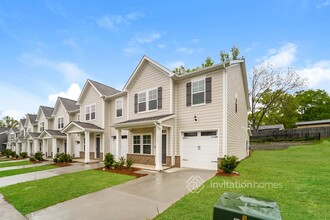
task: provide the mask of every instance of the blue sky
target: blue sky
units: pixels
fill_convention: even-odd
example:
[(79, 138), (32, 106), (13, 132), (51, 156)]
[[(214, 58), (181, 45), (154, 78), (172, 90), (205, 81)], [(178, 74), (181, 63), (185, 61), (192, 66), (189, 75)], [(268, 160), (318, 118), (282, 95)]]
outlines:
[(292, 66), (298, 73), (309, 79), (308, 87), (330, 90), (330, 4), (330, 0), (300, 1), (175, 1), (100, 1), (82, 0), (60, 1), (33, 1), (1, 0), (0, 7), (0, 104), (2, 116), (8, 114), (17, 118), (28, 112), (37, 112), (39, 105), (53, 105), (58, 95), (73, 98), (77, 97), (87, 78), (96, 80), (119, 89), (124, 85), (143, 55), (147, 55), (161, 64), (171, 69), (180, 65), (190, 68), (200, 65), (209, 55), (216, 63), (220, 62), (219, 54), (221, 50), (229, 51), (232, 45), (238, 46), (247, 63), (248, 72), (255, 66), (268, 62), (280, 67)]

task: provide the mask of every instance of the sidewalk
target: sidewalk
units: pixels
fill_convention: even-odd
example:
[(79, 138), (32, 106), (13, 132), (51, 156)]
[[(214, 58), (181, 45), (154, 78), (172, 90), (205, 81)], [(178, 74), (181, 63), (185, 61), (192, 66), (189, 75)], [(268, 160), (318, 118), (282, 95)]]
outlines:
[(0, 194), (0, 219), (7, 220), (25, 220), (26, 218), (14, 208), (11, 204), (4, 200), (3, 195)]
[(64, 167), (48, 170), (42, 171), (23, 174), (12, 176), (4, 177), (0, 179), (0, 187), (2, 187), (19, 183), (24, 182), (30, 181), (47, 178), (64, 174), (77, 172), (85, 170), (93, 169), (105, 166), (102, 164), (104, 163), (85, 164), (77, 163), (73, 163), (72, 166)]
[(49, 164), (51, 164), (54, 162), (46, 161), (41, 163), (31, 164), (27, 165), (15, 166), (0, 168), (0, 172), (2, 171), (11, 170), (18, 169), (27, 168), (41, 166)]

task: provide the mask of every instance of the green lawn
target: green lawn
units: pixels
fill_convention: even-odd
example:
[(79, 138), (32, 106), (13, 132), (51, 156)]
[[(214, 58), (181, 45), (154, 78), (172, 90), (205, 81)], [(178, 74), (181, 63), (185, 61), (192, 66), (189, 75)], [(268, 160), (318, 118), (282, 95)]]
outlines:
[[(136, 177), (95, 170), (88, 170), (75, 173), (67, 174), (39, 180), (21, 183), (1, 188), (0, 189), (0, 193), (4, 195), (7, 200), (20, 212), (24, 215), (47, 207), (62, 202), (109, 187), (134, 179)], [(115, 198), (109, 198), (109, 206), (111, 202), (115, 202)]]
[(24, 161), (20, 160), (22, 161), (12, 162), (8, 162), (0, 163), (0, 168), (15, 166), (20, 166), (33, 164), (29, 161), (23, 160)]
[[(249, 195), (272, 199), (279, 203), (283, 219), (295, 220), (325, 219), (330, 219), (330, 210), (329, 206), (330, 202), (330, 142), (327, 140), (317, 144), (292, 147), (286, 150), (270, 151), (259, 151), (253, 152), (252, 156), (241, 162), (237, 169), (240, 173), (240, 177), (219, 177), (215, 176), (204, 184), (204, 189), (199, 193), (190, 193), (184, 197), (156, 218), (157, 219), (212, 219), (213, 211), (213, 206), (223, 192), (228, 191), (237, 192)], [(235, 182), (240, 182), (242, 187), (247, 183), (258, 183), (255, 188), (233, 188), (230, 184), (237, 184)], [(274, 184), (277, 183), (277, 188), (264, 187), (265, 182)], [(229, 183), (226, 187), (225, 182)]]
[(28, 173), (33, 172), (41, 171), (51, 169), (58, 168), (57, 166), (49, 165), (42, 165), (44, 166), (39, 166), (26, 168), (16, 169), (12, 170), (0, 171), (0, 178), (3, 177), (15, 175)]

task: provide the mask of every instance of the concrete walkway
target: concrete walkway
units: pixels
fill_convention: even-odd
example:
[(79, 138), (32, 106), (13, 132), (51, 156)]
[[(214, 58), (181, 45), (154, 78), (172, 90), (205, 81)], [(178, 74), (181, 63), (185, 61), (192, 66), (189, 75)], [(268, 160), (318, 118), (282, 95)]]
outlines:
[(14, 208), (11, 204), (4, 200), (3, 195), (0, 194), (0, 219), (5, 220), (25, 220), (26, 218)]
[(98, 168), (104, 166), (103, 163), (89, 164), (73, 163), (73, 165), (71, 166), (58, 168), (47, 170), (17, 175), (0, 178), (0, 187), (11, 185), (18, 183), (24, 182), (41, 179), (47, 178), (59, 175), (68, 173), (72, 173), (81, 171), (86, 170)]
[(53, 162), (47, 161), (41, 163), (31, 164), (27, 165), (15, 166), (0, 168), (0, 172), (3, 171), (10, 170), (19, 169), (33, 167), (41, 166), (49, 164), (53, 164)]
[(55, 220), (59, 219), (63, 220), (80, 219), (96, 219), (100, 220), (105, 219), (152, 219), (186, 194), (190, 192), (187, 187), (190, 181), (196, 181), (193, 177), (198, 176), (197, 180), (207, 180), (215, 175), (215, 171), (184, 169), (177, 169), (173, 171), (169, 170), (162, 173), (156, 173), (152, 172), (147, 176), (112, 187), (71, 200), (47, 208), (27, 215), (28, 219), (38, 220), (40, 219)]
[(28, 161), (28, 159), (20, 159), (18, 160), (11, 160), (5, 161), (7, 160), (1, 161), (0, 160), (0, 164), (3, 163), (15, 162)]

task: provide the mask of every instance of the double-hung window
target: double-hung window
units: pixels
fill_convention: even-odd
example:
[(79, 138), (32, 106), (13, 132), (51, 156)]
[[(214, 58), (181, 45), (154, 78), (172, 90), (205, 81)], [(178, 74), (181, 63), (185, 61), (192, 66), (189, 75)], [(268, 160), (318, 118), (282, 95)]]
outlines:
[(118, 118), (123, 116), (123, 100), (121, 99), (117, 100), (116, 101), (116, 117)]
[(64, 117), (59, 117), (57, 120), (57, 126), (58, 124), (57, 128), (59, 129), (63, 129), (64, 127)]
[(86, 121), (93, 120), (95, 119), (96, 113), (96, 105), (94, 104), (92, 105), (85, 106), (87, 107), (85, 109)]
[(143, 112), (146, 111), (146, 104), (147, 106), (146, 97), (146, 92), (141, 92), (143, 93), (139, 93), (138, 96), (138, 110), (139, 112)]
[(151, 135), (143, 135), (143, 154), (151, 154)]
[(133, 138), (133, 153), (140, 153), (141, 149), (141, 136), (134, 135)]
[(149, 135), (133, 135), (133, 153), (142, 154), (151, 154), (151, 135), (147, 134)]
[(44, 122), (40, 122), (40, 132), (43, 132), (44, 130)]
[(203, 79), (198, 81), (192, 82), (192, 104), (195, 105), (201, 104), (205, 103), (205, 79)]
[(150, 110), (154, 110), (158, 108), (157, 103), (158, 105), (158, 90), (156, 89), (152, 89), (154, 90), (151, 90), (147, 93), (149, 93), (148, 105), (148, 109)]

